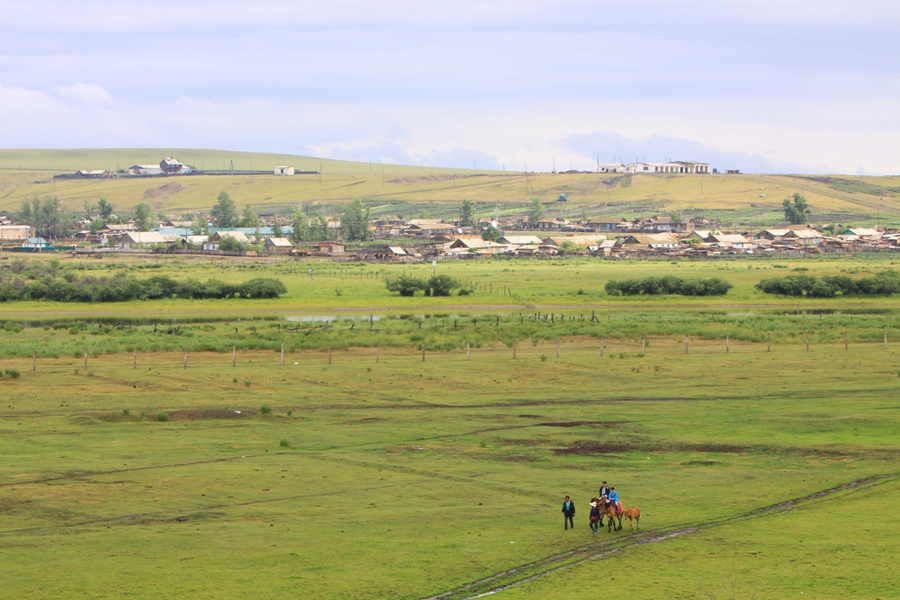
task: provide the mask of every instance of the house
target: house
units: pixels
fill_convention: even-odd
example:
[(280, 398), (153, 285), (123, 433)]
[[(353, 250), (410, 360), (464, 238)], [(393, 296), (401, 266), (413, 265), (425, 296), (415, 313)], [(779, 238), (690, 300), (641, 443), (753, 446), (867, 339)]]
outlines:
[(0, 226), (0, 243), (7, 241), (21, 241), (33, 236), (33, 227), (26, 225), (19, 225), (5, 224)]
[(319, 254), (332, 255), (343, 255), (345, 252), (345, 245), (341, 243), (322, 241), (317, 244)]
[(789, 229), (768, 229), (761, 232), (755, 236), (755, 239), (760, 240), (779, 241), (783, 239), (786, 234), (791, 230)]
[(295, 175), (295, 170), (293, 166), (274, 166), (274, 175)]
[(573, 235), (571, 236), (554, 236), (548, 237), (541, 242), (541, 246), (555, 247), (557, 249), (567, 243), (576, 246), (585, 248), (598, 245), (607, 239), (605, 235)]
[(510, 245), (481, 239), (480, 237), (472, 237), (470, 238), (461, 238), (449, 243), (446, 247), (447, 254), (462, 254), (467, 253), (490, 254), (497, 254), (511, 251)]
[(220, 229), (215, 231), (203, 245), (203, 250), (219, 250), (221, 240), (228, 238), (233, 239), (242, 244), (249, 244), (250, 241), (246, 234), (242, 231), (236, 230)]
[(290, 254), (292, 248), (292, 244), (287, 238), (281, 237), (273, 237), (267, 239), (264, 245), (264, 248), (267, 253), (274, 254)]
[(586, 224), (587, 228), (597, 231), (625, 231), (630, 227), (630, 223), (626, 220), (622, 218), (597, 218), (589, 220)]
[(542, 231), (548, 231), (561, 230), (563, 226), (568, 224), (567, 219), (559, 218), (546, 217), (538, 220), (536, 223), (534, 228)]
[(130, 175), (140, 176), (157, 175), (161, 175), (163, 171), (160, 165), (153, 164), (151, 165), (143, 165), (137, 164), (129, 167), (128, 171)]
[(402, 234), (413, 237), (423, 238), (435, 235), (446, 235), (456, 233), (457, 228), (453, 225), (438, 220), (424, 219), (410, 220), (402, 230)]
[(627, 169), (625, 165), (621, 163), (598, 163), (597, 170), (598, 173), (625, 173)]
[(512, 246), (517, 246), (537, 244), (538, 245), (542, 242), (541, 238), (533, 235), (506, 235), (500, 239), (500, 243), (506, 244)]
[(52, 248), (51, 243), (40, 237), (32, 237), (24, 240), (21, 245), (21, 248), (31, 251), (37, 251), (46, 250)]
[(640, 233), (654, 233), (674, 231), (684, 231), (686, 228), (684, 223), (676, 223), (669, 215), (659, 215), (655, 216), (636, 220), (633, 227)]
[(882, 232), (876, 229), (851, 227), (839, 234), (840, 237), (855, 236), (856, 238), (865, 239), (876, 240), (881, 238), (883, 234)]
[(722, 247), (730, 247), (738, 249), (745, 249), (755, 247), (752, 243), (742, 235), (738, 234), (728, 234), (714, 233), (706, 238), (706, 243), (712, 244), (716, 244)]
[(155, 231), (142, 232), (132, 231), (127, 231), (120, 239), (118, 246), (125, 249), (138, 248), (144, 248), (156, 245), (163, 245), (181, 241), (181, 236), (171, 234), (166, 236)]
[(588, 248), (591, 253), (595, 255), (606, 256), (610, 256), (617, 243), (615, 240), (606, 240), (595, 246), (591, 246)]
[(679, 240), (673, 233), (657, 233), (655, 234), (632, 234), (624, 237), (621, 241), (623, 246), (635, 248), (660, 249), (670, 249), (679, 247)]
[(805, 246), (818, 245), (822, 243), (825, 236), (820, 232), (811, 228), (807, 228), (803, 229), (791, 229), (782, 236), (782, 240), (786, 242), (798, 243)]
[(184, 165), (176, 159), (169, 157), (162, 159), (159, 165), (160, 168), (163, 173), (169, 175), (182, 173), (184, 170)]

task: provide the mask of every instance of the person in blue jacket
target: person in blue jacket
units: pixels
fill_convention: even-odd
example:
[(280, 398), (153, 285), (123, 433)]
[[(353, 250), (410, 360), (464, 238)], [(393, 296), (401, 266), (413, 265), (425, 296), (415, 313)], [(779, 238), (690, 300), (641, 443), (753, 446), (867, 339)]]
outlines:
[(573, 518), (575, 514), (575, 510), (574, 503), (570, 500), (569, 496), (566, 496), (562, 509), (564, 516), (564, 523), (566, 531), (571, 523), (571, 525), (574, 530), (574, 523)]
[(617, 514), (619, 512), (618, 501), (618, 494), (614, 486), (610, 488), (609, 501), (614, 505)]

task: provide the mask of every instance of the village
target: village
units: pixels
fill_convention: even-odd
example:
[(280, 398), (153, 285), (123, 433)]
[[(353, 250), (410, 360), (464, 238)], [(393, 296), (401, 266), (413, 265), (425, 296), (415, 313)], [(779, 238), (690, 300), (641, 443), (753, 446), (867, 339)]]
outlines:
[(345, 242), (340, 219), (327, 219), (326, 239), (312, 240), (296, 239), (293, 226), (279, 217), (261, 216), (258, 227), (216, 227), (205, 215), (205, 226), (198, 228), (197, 221), (183, 221), (173, 216), (142, 232), (134, 219), (92, 228), (93, 217), (81, 218), (71, 225), (78, 230), (71, 236), (50, 240), (35, 236), (33, 227), (15, 222), (11, 215), (0, 213), (0, 244), (4, 251), (21, 252), (70, 251), (78, 254), (129, 253), (199, 254), (245, 256), (321, 257), (337, 261), (393, 262), (414, 262), (427, 260), (526, 257), (543, 258), (564, 255), (594, 256), (621, 259), (659, 256), (664, 257), (711, 258), (726, 256), (799, 255), (844, 252), (900, 251), (900, 232), (877, 228), (839, 227), (835, 233), (821, 231), (810, 225), (798, 225), (752, 232), (721, 228), (703, 217), (677, 220), (666, 214), (629, 220), (623, 218), (573, 221), (560, 217), (544, 217), (529, 225), (527, 216), (481, 220), (474, 226), (434, 219), (379, 218), (369, 221), (367, 241)]

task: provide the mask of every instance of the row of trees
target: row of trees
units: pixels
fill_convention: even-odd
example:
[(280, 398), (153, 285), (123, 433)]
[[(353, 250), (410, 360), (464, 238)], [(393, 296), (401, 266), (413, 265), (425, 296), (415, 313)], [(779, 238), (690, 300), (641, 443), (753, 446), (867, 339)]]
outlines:
[(160, 275), (144, 279), (122, 276), (106, 278), (89, 276), (78, 279), (66, 278), (47, 278), (29, 282), (19, 279), (0, 285), (0, 301), (33, 300), (43, 300), (63, 302), (111, 302), (173, 298), (190, 299), (257, 298), (275, 298), (287, 292), (285, 285), (280, 280), (272, 278), (258, 278), (235, 284), (228, 283), (215, 279), (210, 279), (204, 282), (194, 279), (177, 281), (165, 276)]
[(806, 275), (792, 275), (776, 278), (765, 279), (756, 284), (755, 288), (765, 293), (792, 296), (821, 297), (833, 297), (839, 295), (889, 295), (900, 292), (900, 272), (894, 271), (884, 271), (869, 277), (854, 279), (847, 276), (828, 276), (819, 278)]
[(673, 276), (665, 276), (663, 277), (648, 277), (643, 279), (611, 280), (606, 284), (605, 289), (607, 293), (614, 296), (625, 295), (666, 295), (705, 296), (724, 295), (734, 286), (721, 278), (695, 279), (684, 279)]

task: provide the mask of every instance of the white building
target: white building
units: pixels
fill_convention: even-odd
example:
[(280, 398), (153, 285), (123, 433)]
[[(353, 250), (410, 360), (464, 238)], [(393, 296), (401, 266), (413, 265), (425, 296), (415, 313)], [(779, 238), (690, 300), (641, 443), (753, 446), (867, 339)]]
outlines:
[(274, 169), (274, 175), (295, 175), (295, 168), (292, 166), (276, 166)]

